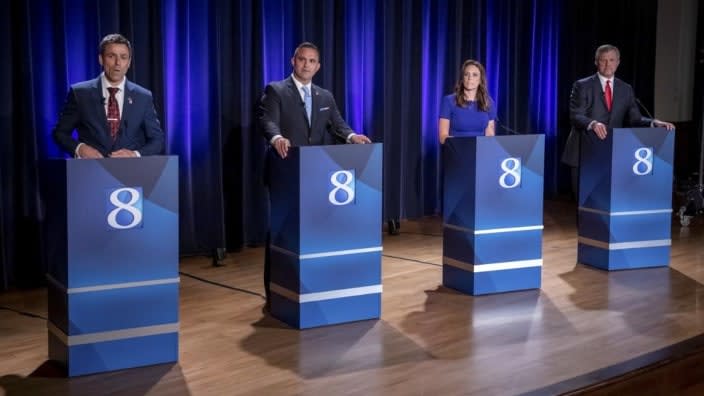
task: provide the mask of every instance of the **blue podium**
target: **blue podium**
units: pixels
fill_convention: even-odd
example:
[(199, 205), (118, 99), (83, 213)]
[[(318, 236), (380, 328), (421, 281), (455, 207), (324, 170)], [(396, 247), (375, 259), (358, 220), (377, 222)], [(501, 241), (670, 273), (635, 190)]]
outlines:
[(287, 159), (282, 159), (271, 149), (268, 158), (269, 185), (271, 208), (270, 226), (271, 298), (271, 314), (293, 327), (300, 329), (376, 318), (380, 318), (382, 285), (381, 278), (381, 256), (382, 144), (352, 145), (342, 145), (294, 147), (290, 149)]
[(515, 135), (488, 137), (455, 137), (447, 139), (443, 147), (444, 184), (443, 207), (443, 285), (471, 295), (477, 295), (540, 288), (541, 282), (542, 254), (544, 135)]
[(49, 358), (65, 364), (69, 376), (75, 376), (174, 361), (178, 361), (179, 305), (178, 246), (178, 159), (173, 156), (154, 156), (131, 159), (102, 159), (96, 160), (58, 159), (46, 161), (43, 172), (42, 193), (46, 207), (44, 227), (48, 265), (48, 342)]
[(643, 128), (625, 129), (615, 128), (604, 141), (591, 136), (583, 137), (581, 141), (580, 166), (578, 246), (578, 262), (606, 270), (617, 270), (665, 266), (669, 265), (671, 238), (674, 134), (662, 128)]

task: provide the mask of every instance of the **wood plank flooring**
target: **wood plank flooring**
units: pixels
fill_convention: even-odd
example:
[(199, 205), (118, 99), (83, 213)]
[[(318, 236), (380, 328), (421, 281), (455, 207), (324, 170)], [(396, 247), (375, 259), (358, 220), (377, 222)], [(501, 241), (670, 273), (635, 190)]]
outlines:
[[(704, 221), (697, 217), (687, 230), (673, 220), (671, 264), (669, 268), (607, 272), (576, 264), (576, 235), (573, 204), (548, 200), (545, 206), (542, 289), (476, 297), (441, 287), (441, 221), (437, 216), (401, 223), (401, 236), (384, 236), (382, 319), (297, 331), (263, 314), (262, 247), (228, 254), (224, 267), (213, 267), (205, 256), (181, 258), (180, 311), (180, 360), (176, 363), (67, 379), (47, 360), (46, 289), (0, 293), (0, 339), (0, 395), (460, 395), (511, 395), (538, 391), (555, 392), (566, 390), (558, 384), (579, 387), (634, 368), (622, 364), (704, 333)], [(17, 312), (35, 313), (41, 318), (22, 315)]]

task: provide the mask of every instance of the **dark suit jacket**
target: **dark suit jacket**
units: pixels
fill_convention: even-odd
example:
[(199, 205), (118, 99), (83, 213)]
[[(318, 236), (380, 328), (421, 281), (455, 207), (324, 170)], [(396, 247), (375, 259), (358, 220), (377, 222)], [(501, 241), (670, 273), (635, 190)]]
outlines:
[(649, 126), (653, 120), (642, 116), (638, 108), (633, 90), (631, 86), (618, 78), (614, 78), (613, 87), (612, 112), (607, 111), (602, 88), (597, 73), (589, 77), (578, 80), (573, 85), (570, 98), (570, 118), (572, 127), (561, 158), (562, 162), (573, 167), (579, 166), (580, 139), (599, 139), (592, 131), (587, 131), (587, 127), (594, 120), (603, 123), (607, 128), (636, 127)]
[(258, 117), (261, 131), (268, 143), (275, 135), (280, 135), (290, 140), (292, 146), (324, 145), (344, 143), (350, 134), (354, 133), (341, 116), (332, 94), (328, 91), (316, 85), (312, 84), (311, 94), (312, 98), (312, 122), (309, 126), (305, 109), (301, 96), (291, 76), (286, 79), (268, 84), (260, 101)]
[[(101, 76), (97, 78), (72, 85), (62, 110), (58, 121), (52, 132), (54, 139), (61, 148), (73, 156), (78, 143), (84, 143), (93, 147), (106, 157), (110, 152), (122, 149), (138, 150), (141, 155), (154, 155), (163, 153), (164, 147), (164, 135), (157, 117), (151, 92), (136, 84), (126, 81), (120, 127), (115, 142), (112, 142), (104, 104), (107, 99), (103, 98)], [(78, 142), (73, 138), (72, 134), (75, 129), (78, 134)]]

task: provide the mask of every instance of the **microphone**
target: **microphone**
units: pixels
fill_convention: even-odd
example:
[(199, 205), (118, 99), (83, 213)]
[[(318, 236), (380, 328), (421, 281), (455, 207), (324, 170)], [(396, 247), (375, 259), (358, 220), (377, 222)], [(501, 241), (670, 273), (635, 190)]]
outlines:
[(635, 99), (636, 103), (640, 106), (641, 110), (642, 108), (648, 116), (649, 118), (654, 119), (654, 118), (650, 112), (648, 110), (636, 96)]
[(495, 119), (495, 123), (504, 130), (508, 132), (509, 132), (510, 135), (521, 135), (521, 133), (513, 129), (506, 126), (501, 123), (498, 117)]

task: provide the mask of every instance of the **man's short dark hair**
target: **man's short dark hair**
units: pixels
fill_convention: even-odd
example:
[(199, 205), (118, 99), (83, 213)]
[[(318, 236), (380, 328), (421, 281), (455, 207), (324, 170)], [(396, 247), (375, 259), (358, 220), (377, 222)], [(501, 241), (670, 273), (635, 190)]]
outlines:
[(294, 52), (294, 57), (296, 56), (301, 49), (306, 48), (312, 49), (316, 51), (318, 55), (319, 60), (320, 58), (320, 51), (316, 45), (310, 42), (303, 42), (297, 46)]
[(126, 45), (129, 51), (131, 57), (132, 53), (132, 49), (129, 40), (120, 34), (114, 33), (113, 34), (109, 34), (104, 37), (101, 41), (99, 47), (99, 53), (102, 55), (108, 45), (113, 44), (122, 44)]

